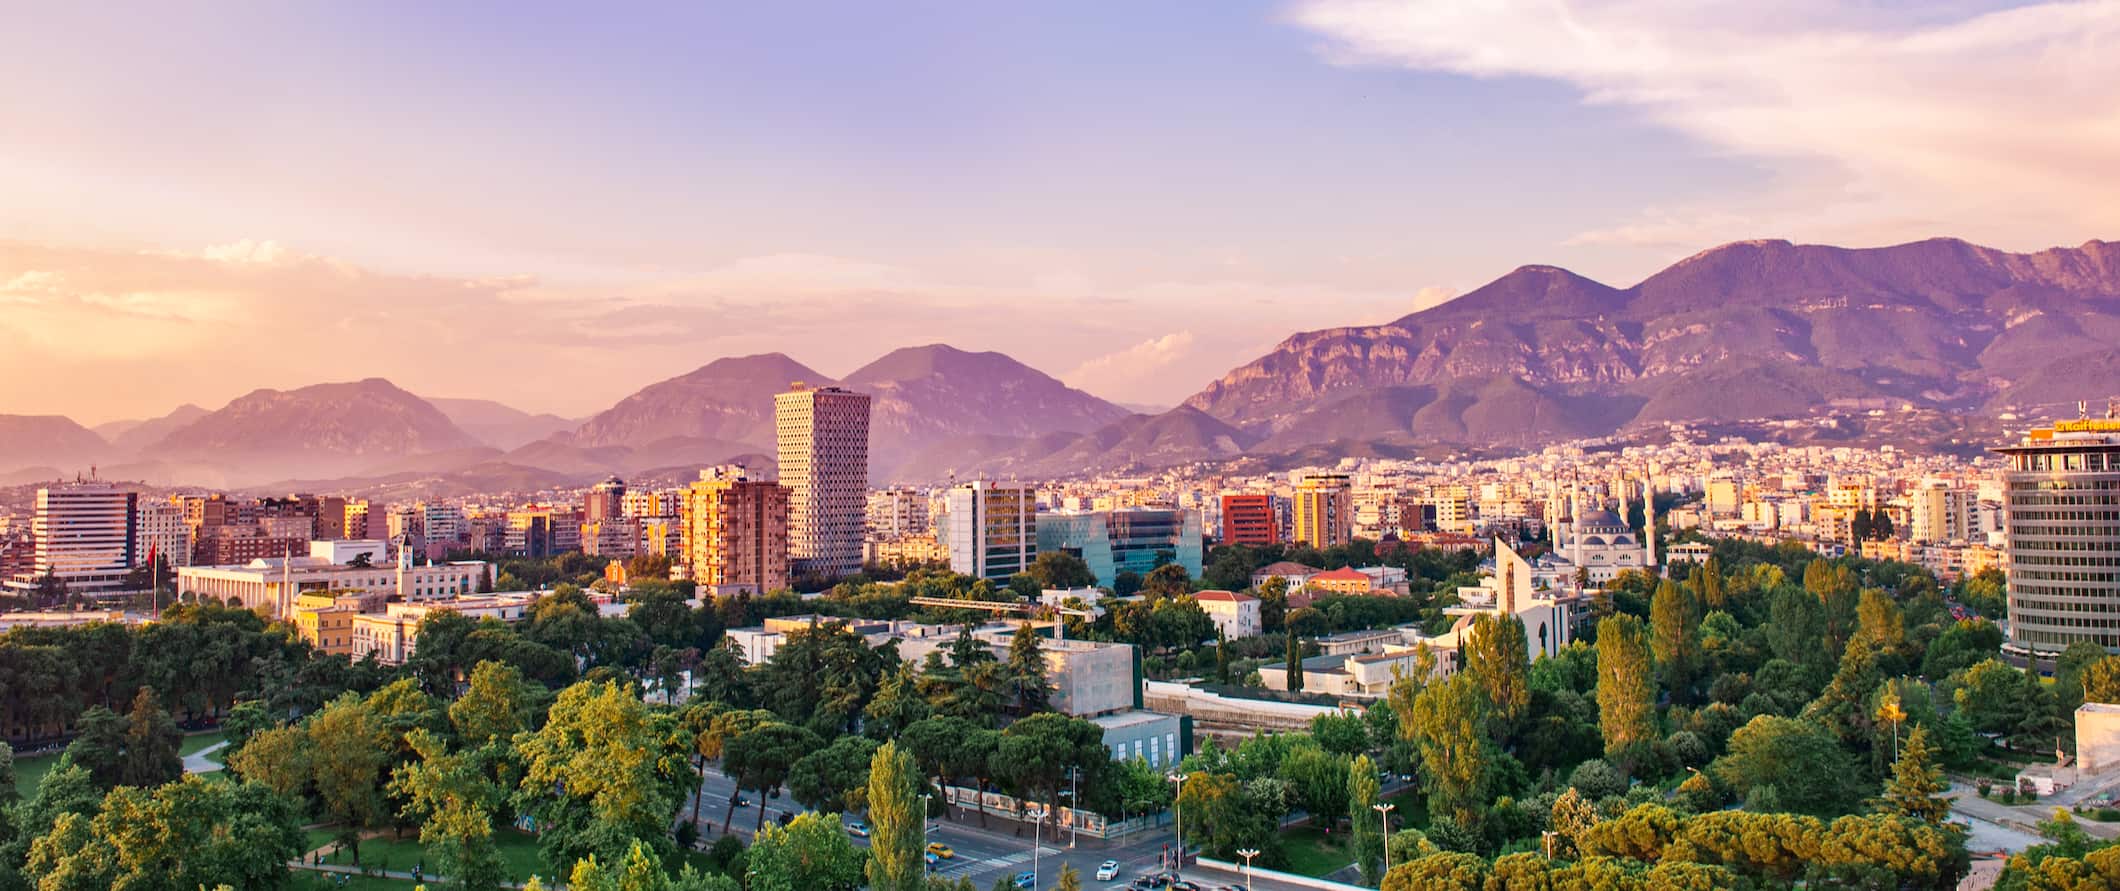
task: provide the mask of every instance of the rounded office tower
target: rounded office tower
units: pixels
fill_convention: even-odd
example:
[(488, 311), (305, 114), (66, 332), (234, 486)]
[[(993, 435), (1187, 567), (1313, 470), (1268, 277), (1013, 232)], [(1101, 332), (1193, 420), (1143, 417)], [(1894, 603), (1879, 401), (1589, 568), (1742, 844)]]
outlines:
[(2120, 653), (2120, 419), (2081, 419), (2031, 431), (2021, 443), (1995, 450), (2007, 457), (2005, 530), (2008, 550), (2007, 595), (2010, 642), (2019, 649), (2056, 654), (2075, 641), (2088, 641)]

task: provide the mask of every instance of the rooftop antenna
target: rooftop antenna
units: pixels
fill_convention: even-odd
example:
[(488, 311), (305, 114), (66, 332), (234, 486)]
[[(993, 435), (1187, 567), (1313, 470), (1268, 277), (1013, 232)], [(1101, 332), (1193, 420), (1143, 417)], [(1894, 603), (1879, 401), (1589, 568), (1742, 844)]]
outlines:
[(2078, 411), (2078, 415), (2079, 419), (2085, 419), (2088, 417), (2087, 412), (2087, 400), (2078, 400), (2076, 404)]

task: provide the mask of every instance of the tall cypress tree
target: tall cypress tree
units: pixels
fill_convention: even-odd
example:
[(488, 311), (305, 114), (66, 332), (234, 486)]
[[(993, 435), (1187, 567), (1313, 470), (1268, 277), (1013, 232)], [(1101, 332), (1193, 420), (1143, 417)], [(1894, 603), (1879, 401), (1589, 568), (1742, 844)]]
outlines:
[(1620, 614), (1605, 619), (1599, 624), (1597, 634), (1597, 659), (1598, 679), (1596, 694), (1607, 759), (1619, 762), (1618, 757), (1635, 746), (1651, 742), (1656, 736), (1655, 694), (1656, 689), (1648, 635), (1639, 620), (1630, 615)]
[(1950, 802), (1939, 794), (1947, 787), (1934, 763), (1935, 751), (1929, 742), (1926, 727), (1917, 724), (1903, 746), (1894, 767), (1894, 775), (1887, 785), (1878, 809), (1882, 812), (1897, 814), (1921, 820), (1930, 824), (1939, 824), (1949, 816)]
[(867, 789), (868, 817), (871, 829), (871, 846), (866, 871), (870, 886), (877, 891), (920, 891), (925, 885), (925, 814), (920, 796), (924, 781), (910, 753), (899, 748), (894, 741), (882, 745), (872, 758)]
[(1302, 661), (1302, 644), (1299, 636), (1291, 628), (1286, 635), (1286, 667), (1287, 687), (1290, 692), (1302, 692), (1304, 684)]

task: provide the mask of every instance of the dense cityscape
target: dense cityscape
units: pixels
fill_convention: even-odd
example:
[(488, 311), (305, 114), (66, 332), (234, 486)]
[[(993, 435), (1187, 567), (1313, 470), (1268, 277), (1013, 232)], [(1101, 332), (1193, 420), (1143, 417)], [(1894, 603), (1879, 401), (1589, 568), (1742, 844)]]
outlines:
[[(1645, 882), (1652, 888), (1815, 883), (1948, 888), (1981, 856), (2015, 852), (2013, 871), (2060, 868), (2107, 837), (2104, 775), (2120, 744), (2120, 670), (2110, 625), (2061, 600), (2114, 535), (2111, 511), (2050, 512), (2049, 505), (2104, 505), (2120, 420), (2061, 420), (1971, 460), (1876, 449), (1697, 440), (1680, 424), (1661, 446), (1580, 440), (1509, 458), (1441, 463), (1363, 458), (1269, 474), (1200, 465), (1145, 474), (871, 487), (867, 394), (797, 384), (774, 399), (777, 477), (719, 464), (683, 487), (635, 488), (616, 476), (577, 490), (390, 503), (339, 495), (176, 491), (87, 478), (38, 485), (5, 524), (7, 727), (21, 789), (11, 873), (34, 888), (155, 879), (250, 888), (313, 877), (500, 887), (533, 881), (587, 887), (1011, 886), (1181, 882), (1301, 887), (1313, 878), (1408, 889), (1476, 881)], [(114, 820), (148, 821), (153, 843), (125, 842)]]

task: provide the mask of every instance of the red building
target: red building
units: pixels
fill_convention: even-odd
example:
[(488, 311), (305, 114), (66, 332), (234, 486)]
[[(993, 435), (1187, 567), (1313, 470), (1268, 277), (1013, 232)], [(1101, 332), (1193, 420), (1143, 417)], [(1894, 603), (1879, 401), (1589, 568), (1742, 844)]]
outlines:
[(1279, 542), (1278, 525), (1270, 494), (1237, 494), (1221, 496), (1221, 526), (1219, 540), (1225, 544), (1268, 545)]

